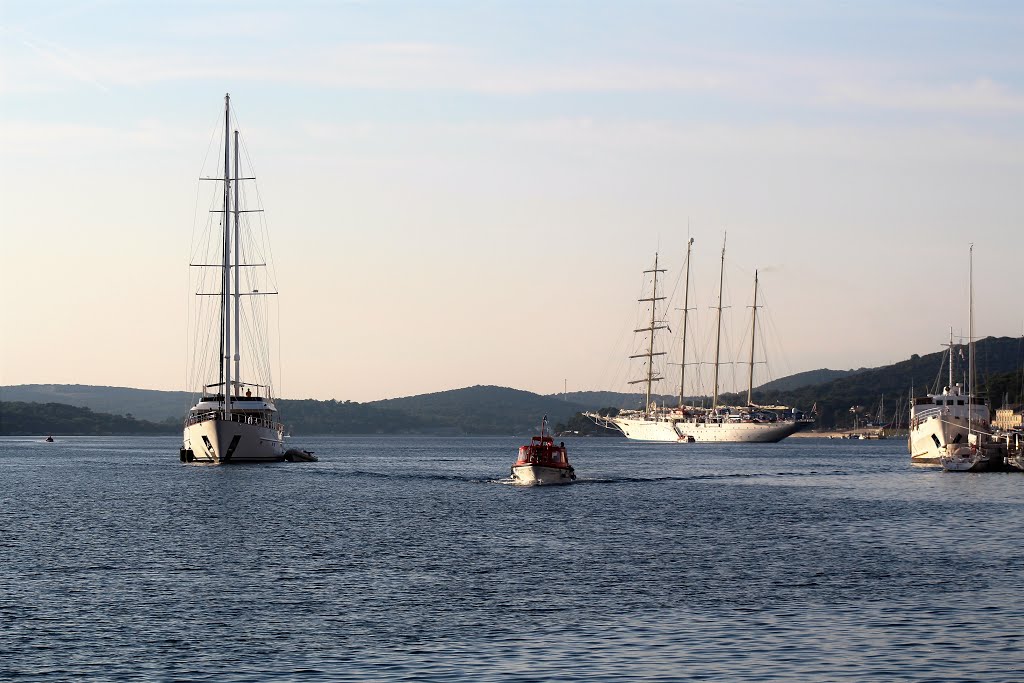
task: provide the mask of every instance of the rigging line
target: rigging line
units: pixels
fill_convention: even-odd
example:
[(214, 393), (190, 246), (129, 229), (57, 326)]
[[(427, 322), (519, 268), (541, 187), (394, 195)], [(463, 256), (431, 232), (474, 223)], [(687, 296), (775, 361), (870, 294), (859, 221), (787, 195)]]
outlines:
[[(266, 253), (268, 257), (266, 261), (269, 265), (268, 275), (275, 290), (279, 291), (276, 269), (276, 263), (273, 257), (272, 244), (269, 239), (269, 218), (262, 197), (258, 181), (253, 181), (254, 188), (258, 207), (265, 210), (260, 216), (260, 221), (262, 228), (262, 236), (265, 242)], [(242, 145), (242, 152), (246, 160), (247, 166), (251, 172), (250, 175), (254, 177), (258, 177), (255, 167), (248, 150), (247, 143), (244, 139)]]
[[(250, 338), (250, 344), (254, 350), (259, 350), (255, 358), (251, 359), (254, 365), (263, 365), (260, 369), (263, 378), (270, 384), (274, 375), (270, 355), (270, 342), (268, 309), (271, 304), (266, 298), (262, 299), (255, 298), (247, 309), (252, 318), (252, 334), (256, 339)], [(244, 275), (247, 288), (254, 289), (261, 287), (259, 275), (264, 268), (258, 268)], [(244, 253), (251, 257), (249, 250), (255, 247), (250, 234), (247, 233), (247, 240), (243, 245)]]
[[(190, 252), (194, 243), (195, 233), (197, 221), (199, 197), (201, 193), (201, 187), (202, 183), (197, 181), (196, 186), (196, 200), (194, 208), (192, 231), (190, 241)], [(201, 175), (205, 175), (205, 167), (209, 157), (210, 151), (212, 148), (214, 139), (217, 135), (219, 129), (219, 125), (215, 125), (212, 130), (208, 144), (200, 167), (201, 171)]]
[(250, 316), (247, 316), (246, 327), (249, 343), (252, 350), (248, 358), (253, 371), (259, 378), (261, 382), (269, 386), (272, 382), (273, 374), (269, 361), (269, 331), (266, 322), (266, 309), (270, 304), (265, 300), (253, 300), (249, 309)]

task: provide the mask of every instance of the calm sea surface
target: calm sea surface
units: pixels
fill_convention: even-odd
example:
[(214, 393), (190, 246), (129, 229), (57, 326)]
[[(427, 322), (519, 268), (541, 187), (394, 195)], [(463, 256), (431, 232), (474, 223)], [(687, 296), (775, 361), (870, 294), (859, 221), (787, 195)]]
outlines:
[(641, 445), (615, 439), (567, 440), (580, 481), (569, 487), (518, 488), (505, 481), (521, 438), (297, 437), (292, 444), (315, 450), (321, 462), (217, 467), (179, 464), (177, 438), (59, 438), (54, 445), (17, 437), (0, 440), (0, 680), (479, 680), (483, 681), (762, 680), (1022, 681), (1024, 665), (1024, 474), (953, 474), (910, 466), (904, 441), (852, 442), (794, 439), (775, 445)]

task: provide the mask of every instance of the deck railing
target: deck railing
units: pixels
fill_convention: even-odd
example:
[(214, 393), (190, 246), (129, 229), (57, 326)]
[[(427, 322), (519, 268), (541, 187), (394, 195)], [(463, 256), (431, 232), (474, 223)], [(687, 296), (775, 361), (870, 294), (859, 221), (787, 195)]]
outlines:
[(254, 425), (272, 429), (276, 431), (283, 430), (283, 424), (275, 422), (274, 420), (251, 415), (247, 415), (243, 413), (233, 413), (226, 419), (222, 410), (214, 410), (189, 416), (185, 423), (185, 427), (195, 424), (217, 419), (226, 420), (243, 424)]

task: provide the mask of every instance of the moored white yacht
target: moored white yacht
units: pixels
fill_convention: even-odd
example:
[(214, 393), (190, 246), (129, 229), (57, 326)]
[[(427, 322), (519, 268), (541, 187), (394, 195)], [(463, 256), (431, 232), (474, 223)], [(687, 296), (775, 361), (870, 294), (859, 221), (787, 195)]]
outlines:
[[(911, 404), (908, 444), (912, 462), (938, 464), (940, 459), (951, 451), (967, 445), (970, 431), (988, 427), (989, 412), (984, 400), (966, 395), (961, 385), (952, 381), (939, 393), (914, 398)], [(952, 368), (949, 375), (952, 379)]]
[(690, 258), (693, 239), (688, 240), (683, 310), (679, 405), (675, 408), (654, 405), (651, 400), (652, 385), (663, 378), (654, 370), (654, 358), (666, 352), (656, 352), (654, 338), (657, 331), (668, 328), (666, 322), (657, 318), (656, 303), (666, 297), (658, 297), (658, 278), (663, 269), (659, 269), (657, 254), (653, 270), (643, 271), (652, 274), (652, 294), (650, 298), (641, 298), (640, 302), (650, 302), (651, 307), (649, 325), (634, 331), (648, 335), (647, 351), (630, 358), (646, 358), (646, 376), (629, 384), (646, 384), (644, 408), (640, 410), (623, 410), (615, 415), (605, 416), (595, 412), (584, 414), (599, 425), (619, 431), (629, 439), (641, 441), (683, 443), (703, 442), (770, 443), (777, 442), (813, 423), (813, 418), (806, 418), (787, 406), (758, 406), (752, 402), (754, 355), (757, 326), (758, 279), (755, 273), (747, 400), (746, 406), (724, 406), (719, 404), (719, 378), (725, 246), (723, 241), (717, 310), (718, 314), (714, 364), (714, 398), (710, 409), (686, 405), (684, 394), (689, 293)]
[(954, 347), (952, 329), (948, 346), (949, 383), (940, 394), (929, 394), (925, 397), (912, 399), (908, 445), (913, 462), (939, 464), (948, 472), (970, 472), (988, 470), (996, 459), (1003, 460), (1000, 446), (990, 440), (990, 413), (986, 402), (974, 395), (975, 377), (973, 284), (973, 243), (970, 248), (969, 273), (969, 325), (967, 366), (968, 374), (966, 394), (961, 385), (954, 382)]
[[(244, 319), (241, 314), (242, 297), (251, 297), (250, 302), (277, 293), (260, 289), (259, 281), (250, 269), (265, 266), (260, 248), (247, 242), (242, 227), (246, 214), (260, 210), (240, 208), (241, 182), (255, 179), (241, 177), (239, 161), (239, 133), (234, 131), (234, 164), (232, 173), (232, 137), (230, 133), (230, 97), (226, 94), (224, 114), (224, 157), (223, 178), (203, 178), (223, 183), (223, 208), (209, 213), (221, 215), (220, 230), (210, 226), (217, 241), (211, 254), (205, 255), (204, 262), (189, 264), (198, 269), (211, 269), (217, 278), (199, 278), (199, 288), (207, 285), (218, 290), (213, 292), (197, 291), (198, 297), (211, 297), (217, 307), (206, 312), (219, 321), (217, 356), (217, 381), (203, 386), (199, 399), (186, 415), (180, 458), (183, 462), (233, 463), (279, 461), (285, 459), (284, 426), (279, 422), (269, 379), (269, 363), (264, 359), (255, 360), (247, 357), (246, 371), (259, 374), (261, 381), (241, 380), (243, 352), (241, 341), (244, 332), (253, 355), (266, 352), (266, 311), (254, 306), (249, 307), (250, 316)], [(197, 334), (212, 335), (212, 320), (207, 327), (197, 322)], [(255, 261), (243, 262), (244, 257)]]

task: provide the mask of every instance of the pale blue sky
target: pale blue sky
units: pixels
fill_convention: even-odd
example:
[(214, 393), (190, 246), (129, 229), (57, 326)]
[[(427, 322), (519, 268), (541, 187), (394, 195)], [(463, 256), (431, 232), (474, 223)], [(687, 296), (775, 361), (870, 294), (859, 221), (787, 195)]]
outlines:
[[(1024, 329), (1019, 272), (1024, 253), (1024, 6), (1013, 2), (479, 2), (364, 2), (5, 2), (0, 9), (0, 165), (5, 291), (20, 293), (5, 309), (0, 378), (3, 383), (68, 382), (182, 389), (188, 244), (197, 175), (225, 93), (230, 91), (259, 176), (277, 257), (283, 323), (281, 391), (291, 397), (374, 399), (488, 382), (538, 391), (623, 388), (624, 329), (633, 329), (640, 272), (659, 248), (677, 276), (689, 221), (695, 239), (695, 287), (704, 314), (710, 302), (722, 230), (729, 230), (729, 286), (738, 348), (752, 270), (759, 267), (775, 324), (771, 376), (815, 368), (876, 365), (935, 350), (950, 328), (966, 327), (966, 251), (975, 242), (979, 334), (1020, 335)], [(543, 318), (556, 331), (537, 340), (521, 332)]]

